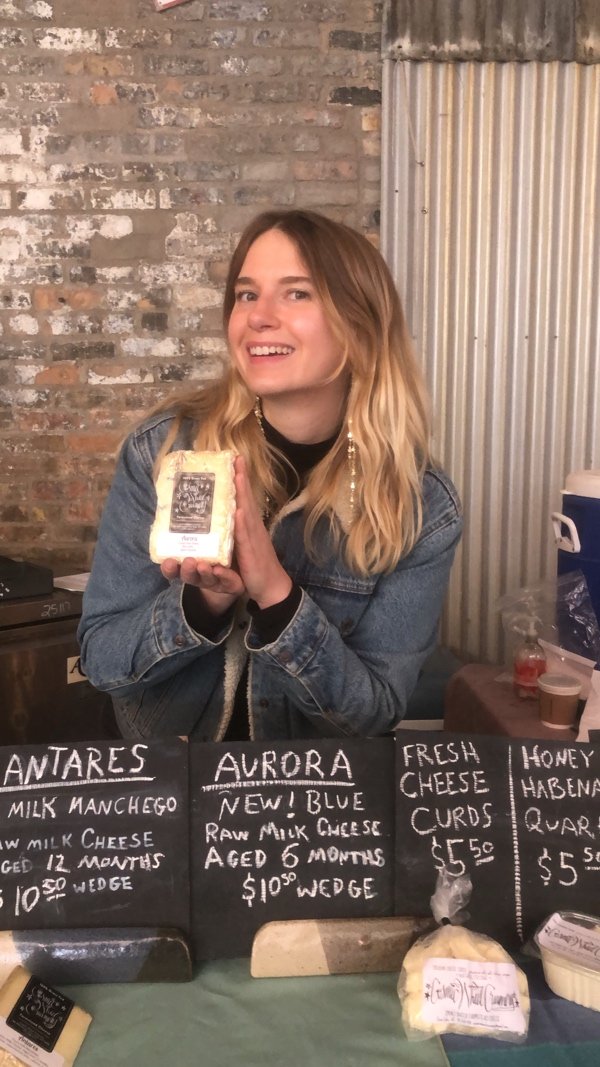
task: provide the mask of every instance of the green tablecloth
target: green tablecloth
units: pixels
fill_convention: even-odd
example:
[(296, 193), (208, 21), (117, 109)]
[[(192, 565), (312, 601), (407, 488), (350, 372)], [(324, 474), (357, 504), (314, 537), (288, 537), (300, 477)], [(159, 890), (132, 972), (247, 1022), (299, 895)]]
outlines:
[(203, 965), (192, 984), (144, 984), (65, 987), (65, 992), (95, 1017), (76, 1063), (76, 1067), (239, 1067), (402, 1067), (445, 1067), (447, 1060), (438, 1039), (410, 1043), (403, 1037), (395, 974), (291, 979), (251, 979), (248, 960), (231, 960)]
[(193, 982), (181, 984), (142, 984), (65, 987), (65, 992), (95, 1017), (75, 1067), (241, 1067), (507, 1067), (596, 1067), (600, 1062), (600, 1014), (554, 996), (545, 983), (539, 960), (519, 959), (528, 976), (532, 1007), (529, 1033), (525, 1045), (454, 1035), (418, 1042), (407, 1042), (402, 1030), (395, 974), (277, 979), (251, 979), (248, 960), (221, 961), (204, 965)]

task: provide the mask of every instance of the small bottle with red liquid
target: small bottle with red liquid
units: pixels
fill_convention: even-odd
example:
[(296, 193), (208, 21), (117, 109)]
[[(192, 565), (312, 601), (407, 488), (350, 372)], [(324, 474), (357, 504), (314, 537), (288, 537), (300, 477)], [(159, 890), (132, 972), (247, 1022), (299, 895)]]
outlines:
[(546, 671), (546, 655), (537, 638), (535, 627), (535, 618), (530, 618), (529, 627), (523, 641), (518, 647), (515, 653), (513, 671), (513, 685), (517, 696), (523, 699), (538, 699), (538, 687), (537, 683), (538, 677)]

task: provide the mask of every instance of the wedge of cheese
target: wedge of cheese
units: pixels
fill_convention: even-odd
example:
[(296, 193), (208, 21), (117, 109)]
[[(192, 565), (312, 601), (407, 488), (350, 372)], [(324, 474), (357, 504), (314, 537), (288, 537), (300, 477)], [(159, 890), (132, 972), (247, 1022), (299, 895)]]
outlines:
[(0, 1067), (28, 1067), (32, 1064), (50, 1064), (71, 1067), (81, 1047), (91, 1021), (92, 1017), (57, 990), (36, 978), (22, 967), (15, 967), (0, 990)]
[(228, 450), (219, 452), (182, 451), (168, 453), (162, 462), (156, 486), (157, 504), (155, 519), (151, 529), (149, 547), (151, 559), (158, 564), (171, 557), (181, 562), (184, 558), (189, 557), (230, 566), (232, 557), (235, 508), (234, 453)]

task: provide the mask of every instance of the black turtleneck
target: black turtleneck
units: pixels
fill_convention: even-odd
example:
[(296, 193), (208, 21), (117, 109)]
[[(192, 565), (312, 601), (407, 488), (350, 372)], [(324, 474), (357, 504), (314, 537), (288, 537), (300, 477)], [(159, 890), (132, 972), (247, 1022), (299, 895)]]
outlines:
[[(284, 465), (287, 491), (291, 500), (302, 489), (310, 472), (330, 450), (337, 438), (337, 433), (325, 441), (307, 444), (291, 442), (278, 431), (263, 416), (262, 425), (264, 434), (268, 443), (279, 450), (286, 458), (291, 466)], [(302, 593), (300, 587), (293, 582), (291, 591), (284, 600), (265, 609), (260, 609), (254, 600), (248, 600), (248, 610), (259, 638), (265, 645), (275, 641), (292, 619), (300, 603)], [(186, 585), (183, 592), (182, 603), (187, 622), (195, 631), (210, 640), (215, 638), (226, 622), (223, 617), (216, 617), (209, 612), (193, 587)], [(234, 711), (224, 740), (248, 740), (249, 734), (246, 694), (247, 668), (237, 686)]]

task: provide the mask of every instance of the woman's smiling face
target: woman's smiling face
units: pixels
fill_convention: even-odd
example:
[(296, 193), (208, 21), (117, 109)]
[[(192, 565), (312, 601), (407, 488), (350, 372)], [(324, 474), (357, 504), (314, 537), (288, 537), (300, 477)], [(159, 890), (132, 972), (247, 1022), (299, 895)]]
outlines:
[(338, 407), (345, 390), (346, 374), (338, 374), (342, 360), (340, 343), (332, 332), (314, 284), (294, 242), (280, 230), (268, 230), (256, 239), (248, 251), (235, 286), (235, 301), (228, 326), (228, 337), (231, 354), (249, 390), (263, 398), (302, 395), (304, 400), (317, 390), (321, 402), (325, 392), (331, 392), (331, 402)]

